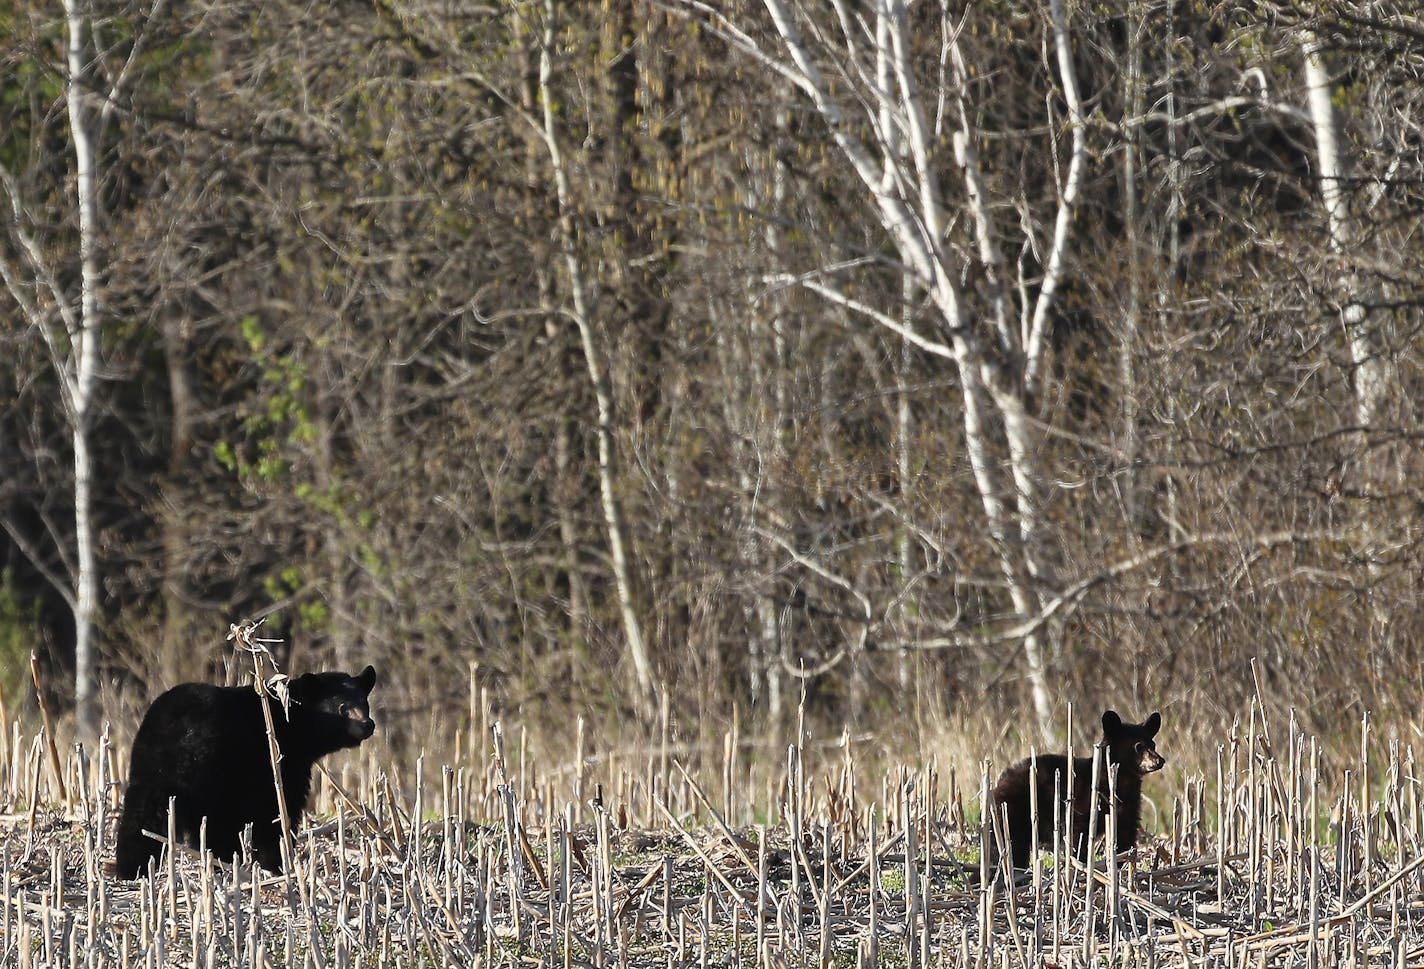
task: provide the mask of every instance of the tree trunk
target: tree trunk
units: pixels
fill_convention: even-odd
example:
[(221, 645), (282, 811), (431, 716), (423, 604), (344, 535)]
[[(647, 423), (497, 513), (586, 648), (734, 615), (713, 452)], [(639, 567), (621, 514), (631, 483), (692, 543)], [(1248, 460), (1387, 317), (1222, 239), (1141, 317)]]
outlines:
[(87, 15), (77, 0), (65, 0), (68, 71), (66, 97), (76, 165), (76, 185), (80, 235), (81, 287), (79, 329), (75, 334), (73, 388), (71, 404), (75, 484), (76, 557), (77, 561), (75, 608), (75, 697), (78, 738), (88, 744), (96, 735), (100, 715), (97, 707), (95, 642), (100, 580), (93, 517), (93, 469), (89, 438), (92, 422), (92, 407), (100, 363), (99, 276), (96, 250), (98, 206), (97, 191), (97, 158), (89, 114), (84, 106), (87, 50), (85, 40)]
[(1127, 15), (1127, 64), (1124, 101), (1129, 119), (1124, 128), (1123, 151), (1123, 186), (1125, 241), (1127, 249), (1128, 289), (1118, 346), (1119, 426), (1117, 447), (1119, 464), (1124, 470), (1121, 497), (1124, 519), (1132, 524), (1129, 534), (1137, 534), (1140, 510), (1138, 473), (1135, 466), (1139, 446), (1138, 423), (1138, 395), (1135, 363), (1142, 313), (1142, 268), (1138, 184), (1140, 123), (1145, 97), (1142, 69), (1142, 34), (1144, 21), (1142, 5), (1134, 0)]
[(185, 493), (182, 483), (188, 473), (187, 458), (191, 446), (196, 407), (186, 365), (188, 338), (185, 319), (169, 314), (162, 323), (162, 337), (168, 381), (172, 424), (166, 480), (161, 485), (162, 506), (159, 512), (162, 534), (163, 555), (161, 596), (163, 603), (159, 680), (165, 687), (202, 677), (201, 661), (194, 647), (192, 611), (189, 605), (186, 577), (187, 553), (190, 541)]
[(1358, 274), (1349, 264), (1358, 256), (1361, 235), (1346, 187), (1352, 167), (1343, 136), (1343, 119), (1335, 99), (1336, 92), (1324, 54), (1312, 33), (1302, 42), (1308, 105), (1316, 142), (1321, 195), (1326, 212), (1329, 250), (1342, 264), (1336, 277), (1353, 371), (1357, 455), (1345, 485), (1363, 499), (1358, 520), (1366, 540), (1366, 564), (1370, 579), (1371, 642), (1366, 647), (1377, 684), (1386, 678), (1392, 625), (1380, 584), (1386, 578), (1377, 555), (1377, 523), (1370, 498), (1378, 498), (1388, 487), (1383, 459), (1371, 449), (1371, 432), (1380, 423), (1393, 379), (1381, 320), (1372, 320), (1368, 307), (1374, 294), (1365, 292)]
[[(894, 369), (897, 386), (895, 397), (895, 433), (894, 437), (897, 497), (907, 516), (912, 477), (911, 448), (910, 442), (914, 429), (909, 386), (913, 347), (902, 338), (897, 349)], [(897, 526), (896, 555), (900, 583), (908, 583), (913, 569), (913, 542), (910, 529), (903, 521)], [(899, 657), (898, 677), (902, 695), (909, 695), (914, 686), (914, 672), (920, 661), (906, 652)], [(913, 279), (906, 274), (901, 281), (900, 313), (902, 325), (908, 327), (912, 320), (913, 297), (915, 290)], [(901, 619), (912, 620), (919, 613), (918, 594), (905, 597), (900, 606)]]
[[(1317, 161), (1322, 200), (1326, 210), (1330, 250), (1347, 261), (1359, 243), (1359, 233), (1346, 191), (1351, 165), (1344, 142), (1342, 117), (1335, 101), (1335, 89), (1324, 56), (1313, 36), (1304, 45), (1304, 66), (1307, 85), (1309, 110), (1317, 146)], [(1392, 382), (1385, 343), (1369, 313), (1366, 297), (1357, 273), (1347, 268), (1340, 276), (1345, 327), (1354, 370), (1355, 408), (1358, 427), (1365, 434), (1378, 421)], [(1368, 486), (1371, 482), (1368, 457), (1361, 457), (1361, 484)]]
[(629, 656), (637, 681), (639, 705), (647, 712), (654, 710), (655, 683), (653, 670), (636, 607), (631, 568), (626, 550), (624, 528), (615, 486), (617, 468), (613, 426), (613, 403), (594, 329), (588, 297), (576, 249), (575, 231), (571, 210), (571, 193), (555, 126), (551, 85), (555, 16), (553, 0), (545, 0), (546, 20), (539, 66), (539, 88), (543, 119), (543, 132), (558, 199), (560, 240), (573, 306), (573, 313), (596, 406), (596, 431), (600, 496), (616, 593)]

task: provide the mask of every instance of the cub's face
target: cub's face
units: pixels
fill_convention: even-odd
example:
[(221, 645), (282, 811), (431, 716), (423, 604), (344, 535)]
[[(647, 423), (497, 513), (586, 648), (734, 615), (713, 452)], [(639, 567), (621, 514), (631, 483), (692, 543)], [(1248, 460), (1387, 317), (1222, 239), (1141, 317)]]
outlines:
[(1103, 714), (1104, 741), (1108, 744), (1111, 760), (1116, 763), (1130, 767), (1140, 776), (1160, 770), (1165, 766), (1165, 758), (1158, 753), (1154, 739), (1161, 726), (1161, 715), (1155, 712), (1140, 724), (1124, 723), (1116, 713), (1110, 710)]
[(299, 717), (314, 746), (335, 750), (356, 746), (373, 735), (376, 722), (370, 717), (368, 698), (377, 678), (374, 668), (368, 665), (362, 673), (355, 677), (339, 672), (306, 674), (292, 681), (289, 688), (292, 699), (299, 709), (292, 714), (294, 721)]

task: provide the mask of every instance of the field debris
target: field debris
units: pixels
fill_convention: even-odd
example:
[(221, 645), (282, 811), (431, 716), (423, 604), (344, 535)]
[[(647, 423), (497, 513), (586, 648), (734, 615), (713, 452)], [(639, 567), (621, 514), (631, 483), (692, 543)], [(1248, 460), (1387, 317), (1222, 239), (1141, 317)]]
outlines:
[[(657, 750), (571, 770), (507, 763), (503, 736), (494, 728), (488, 752), (431, 774), (419, 758), (412, 772), (378, 768), (370, 760), (321, 779), (321, 812), (297, 834), (294, 871), (279, 876), (179, 850), (149, 879), (121, 882), (106, 871), (117, 804), (115, 754), (105, 739), (94, 759), (73, 751), (55, 779), (42, 737), (11, 745), (0, 786), (0, 963), (8, 967), (291, 966), (1034, 966), (1417, 966), (1424, 962), (1424, 833), (1413, 752), (1391, 743), (1387, 756), (1326, 774), (1316, 744), (1290, 726), (1278, 752), (1254, 720), (1217, 749), (1215, 777), (1188, 777), (1177, 792), (1157, 791), (1158, 811), (1135, 852), (1082, 865), (1060, 850), (1040, 853), (1010, 887), (977, 865), (990, 828), (979, 825), (988, 765), (966, 793), (956, 771), (930, 764), (884, 770), (873, 784), (849, 753), (809, 771), (797, 743), (771, 751), (730, 743), (699, 770)], [(747, 778), (771, 755), (780, 763), (762, 799), (729, 778)]]

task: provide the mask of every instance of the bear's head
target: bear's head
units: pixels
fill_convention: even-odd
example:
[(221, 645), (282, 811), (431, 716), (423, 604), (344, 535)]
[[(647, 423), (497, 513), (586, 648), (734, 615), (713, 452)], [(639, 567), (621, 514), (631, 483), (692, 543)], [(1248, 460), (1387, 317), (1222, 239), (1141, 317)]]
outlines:
[(1154, 712), (1141, 724), (1124, 723), (1115, 711), (1109, 710), (1102, 715), (1103, 741), (1107, 748), (1108, 760), (1140, 776), (1162, 769), (1166, 760), (1157, 752), (1154, 739), (1161, 726), (1160, 713)]
[(369, 713), (369, 696), (376, 682), (376, 671), (369, 664), (360, 674), (354, 677), (342, 672), (307, 673), (288, 682), (288, 690), (292, 703), (290, 716), (291, 734), (295, 734), (300, 746), (319, 755), (358, 745), (373, 735), (376, 725)]

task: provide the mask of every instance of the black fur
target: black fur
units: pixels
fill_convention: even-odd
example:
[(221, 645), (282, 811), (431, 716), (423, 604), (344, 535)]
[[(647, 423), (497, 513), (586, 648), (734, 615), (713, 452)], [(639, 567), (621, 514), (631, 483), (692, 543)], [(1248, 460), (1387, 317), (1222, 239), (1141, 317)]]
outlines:
[[(1102, 716), (1104, 751), (1098, 781), (1099, 799), (1096, 808), (1095, 832), (1100, 836), (1106, 833), (1109, 805), (1108, 765), (1117, 765), (1117, 852), (1125, 851), (1135, 845), (1139, 829), (1142, 779), (1147, 774), (1161, 769), (1166, 761), (1157, 753), (1154, 738), (1161, 726), (1160, 714), (1154, 712), (1141, 724), (1123, 723), (1116, 712), (1108, 710)], [(1007, 830), (1014, 868), (1027, 868), (1034, 847), (1052, 845), (1055, 787), (1062, 798), (1067, 799), (1067, 755), (1051, 754), (1036, 757), (1038, 824), (1034, 830), (1030, 796), (1030, 761), (1026, 759), (1004, 771), (992, 791), (992, 804), (998, 818), (1007, 815)], [(1092, 796), (1092, 757), (1076, 757), (1073, 762), (1073, 788), (1071, 798), (1071, 825), (1077, 857), (1086, 858)], [(997, 860), (996, 852), (991, 851), (991, 867)]]
[[(242, 828), (253, 825), (252, 846), (257, 861), (269, 871), (281, 871), (280, 824), (264, 721), (256, 692), (250, 687), (222, 687), (188, 682), (163, 693), (150, 706), (135, 736), (127, 788), (116, 840), (116, 873), (127, 880), (141, 877), (163, 846), (142, 831), (166, 834), (169, 797), (175, 798), (175, 830), (178, 838), (196, 848), (202, 819), (207, 818), (206, 843), (216, 857), (227, 861), (239, 852)], [(370, 665), (356, 678), (340, 672), (306, 674), (290, 681), (290, 719), (276, 699), (269, 699), (278, 747), (284, 798), (293, 826), (305, 808), (310, 791), (312, 766), (323, 755), (358, 745), (373, 734), (376, 725), (369, 715), (368, 698), (377, 678)]]

